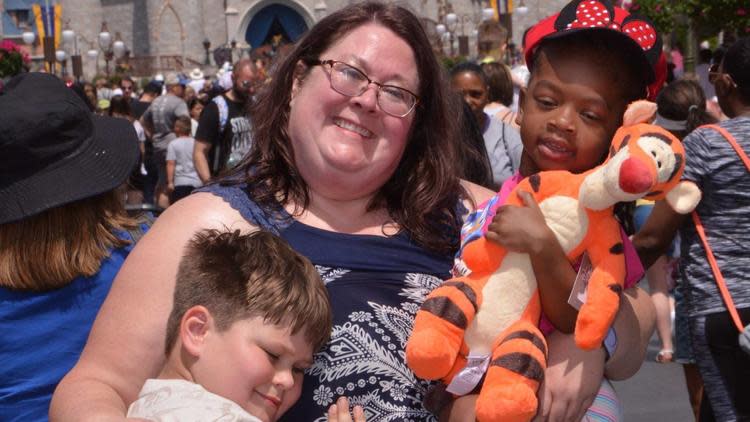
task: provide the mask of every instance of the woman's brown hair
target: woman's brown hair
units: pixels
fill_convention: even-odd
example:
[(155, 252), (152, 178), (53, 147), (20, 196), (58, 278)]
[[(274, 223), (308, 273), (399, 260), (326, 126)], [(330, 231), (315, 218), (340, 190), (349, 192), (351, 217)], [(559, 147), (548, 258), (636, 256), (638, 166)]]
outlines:
[(39, 214), (12, 223), (0, 224), (0, 285), (13, 289), (37, 291), (43, 291), (63, 287), (79, 276), (92, 276), (98, 272), (102, 261), (110, 255), (112, 249), (129, 245), (129, 241), (120, 238), (113, 232), (135, 229), (137, 222), (126, 214), (118, 189), (106, 193), (47, 210)]
[(228, 177), (245, 177), (251, 197), (264, 207), (276, 207), (279, 200), (283, 203), (291, 202), (296, 205), (296, 212), (300, 212), (309, 205), (308, 187), (294, 166), (294, 156), (287, 132), (292, 86), (295, 78), (303, 79), (310, 67), (303, 64), (317, 58), (335, 42), (363, 24), (376, 23), (388, 28), (410, 45), (414, 54), (419, 77), (419, 100), (408, 143), (400, 163), (391, 178), (382, 186), (368, 206), (369, 211), (383, 206), (397, 225), (408, 233), (414, 242), (434, 252), (451, 253), (457, 246), (457, 235), (461, 222), (456, 206), (463, 193), (455, 163), (458, 126), (458, 111), (451, 108), (447, 99), (446, 78), (418, 18), (411, 12), (401, 6), (371, 2), (353, 4), (334, 13), (317, 23), (275, 69), (275, 77), (261, 94), (259, 100), (251, 110), (253, 118), (253, 148), (240, 166)]

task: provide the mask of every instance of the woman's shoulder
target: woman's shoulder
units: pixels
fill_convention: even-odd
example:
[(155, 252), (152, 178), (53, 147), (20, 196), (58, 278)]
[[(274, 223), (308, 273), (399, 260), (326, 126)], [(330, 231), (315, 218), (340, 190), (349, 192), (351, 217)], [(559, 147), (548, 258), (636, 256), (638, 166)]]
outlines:
[(152, 231), (160, 226), (173, 225), (194, 231), (202, 229), (238, 229), (243, 230), (254, 228), (240, 213), (221, 197), (209, 192), (199, 192), (188, 196), (172, 205), (163, 213), (159, 217), (153, 225)]

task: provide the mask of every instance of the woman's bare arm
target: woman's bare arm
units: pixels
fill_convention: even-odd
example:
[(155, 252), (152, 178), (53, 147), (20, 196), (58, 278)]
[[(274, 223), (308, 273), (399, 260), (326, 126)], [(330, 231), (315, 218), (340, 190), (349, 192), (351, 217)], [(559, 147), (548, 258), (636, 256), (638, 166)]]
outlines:
[(50, 420), (55, 421), (97, 421), (122, 420), (130, 403), (135, 399), (144, 381), (158, 374), (165, 360), (165, 326), (171, 307), (177, 269), (184, 246), (196, 231), (206, 228), (224, 228), (252, 230), (251, 226), (233, 209), (221, 199), (207, 192), (191, 196), (169, 208), (156, 222), (130, 254), (114, 281), (112, 288), (97, 317), (80, 360), (57, 387), (50, 408)]

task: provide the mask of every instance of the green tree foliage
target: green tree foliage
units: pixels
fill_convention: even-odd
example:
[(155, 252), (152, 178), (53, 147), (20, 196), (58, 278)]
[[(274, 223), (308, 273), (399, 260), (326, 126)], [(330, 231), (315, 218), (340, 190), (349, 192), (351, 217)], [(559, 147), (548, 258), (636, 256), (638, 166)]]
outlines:
[(750, 35), (750, 4), (745, 0), (632, 0), (629, 10), (646, 16), (653, 20), (659, 30), (665, 33), (675, 31), (687, 25), (687, 18), (692, 19), (701, 36), (713, 35), (723, 30), (737, 33), (739, 36)]

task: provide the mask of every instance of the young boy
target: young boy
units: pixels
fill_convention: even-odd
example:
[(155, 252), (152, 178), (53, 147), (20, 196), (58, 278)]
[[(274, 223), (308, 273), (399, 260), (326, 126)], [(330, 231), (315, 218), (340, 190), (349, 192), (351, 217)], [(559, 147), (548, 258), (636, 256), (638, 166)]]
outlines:
[(171, 204), (191, 193), (193, 189), (202, 185), (201, 181), (194, 167), (193, 160), (193, 154), (194, 140), (191, 136), (191, 120), (189, 116), (180, 116), (176, 118), (173, 129), (177, 137), (168, 144), (166, 161), (167, 181), (167, 189), (169, 193), (169, 200)]
[(167, 323), (166, 350), (167, 362), (157, 379), (148, 379), (135, 402), (130, 406), (128, 417), (148, 419), (190, 421), (225, 420), (255, 422), (260, 421), (269, 422), (277, 419), (299, 398), (304, 370), (312, 365), (312, 353), (328, 341), (332, 325), (331, 310), (326, 290), (314, 266), (305, 258), (295, 252), (282, 240), (267, 232), (259, 231), (248, 234), (215, 230), (206, 230), (197, 233), (187, 246), (178, 270), (173, 307)]

